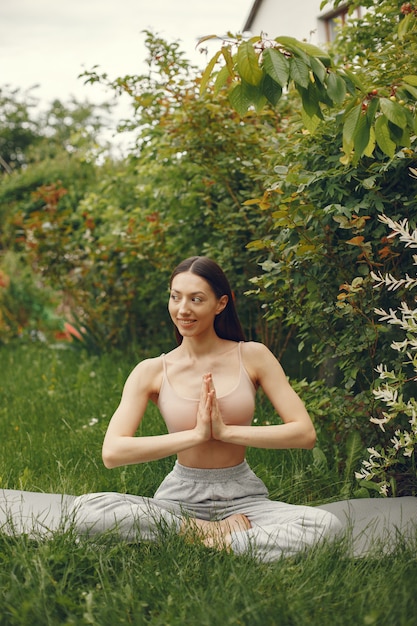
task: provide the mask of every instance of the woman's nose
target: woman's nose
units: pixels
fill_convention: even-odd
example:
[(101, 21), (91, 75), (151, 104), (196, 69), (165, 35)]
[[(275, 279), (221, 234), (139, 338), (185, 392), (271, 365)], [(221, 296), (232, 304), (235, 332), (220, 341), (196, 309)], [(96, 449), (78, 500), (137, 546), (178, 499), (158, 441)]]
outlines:
[(180, 302), (179, 306), (179, 310), (181, 313), (185, 313), (189, 311), (189, 308), (188, 303), (186, 299), (182, 299)]

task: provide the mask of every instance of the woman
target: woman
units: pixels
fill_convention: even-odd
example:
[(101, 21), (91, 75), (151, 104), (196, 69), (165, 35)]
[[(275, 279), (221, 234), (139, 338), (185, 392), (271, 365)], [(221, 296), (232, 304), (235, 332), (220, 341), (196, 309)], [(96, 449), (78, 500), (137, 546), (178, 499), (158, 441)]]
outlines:
[[(109, 424), (102, 450), (104, 464), (108, 468), (156, 460), (176, 454), (177, 460), (173, 470), (164, 480), (153, 498), (111, 493), (83, 495), (76, 499), (73, 512), (78, 532), (94, 534), (114, 529), (127, 540), (156, 540), (167, 526), (186, 536), (199, 539), (207, 546), (227, 549), (240, 554), (250, 551), (258, 558), (265, 561), (296, 553), (326, 536), (332, 535), (341, 527), (338, 519), (327, 511), (269, 500), (266, 486), (250, 469), (245, 459), (246, 446), (277, 449), (294, 448), (312, 448), (315, 443), (315, 430), (303, 403), (288, 382), (281, 366), (269, 350), (261, 343), (245, 342), (228, 281), (220, 267), (207, 257), (191, 257), (179, 264), (171, 276), (168, 309), (176, 330), (178, 346), (166, 355), (144, 360), (136, 366), (126, 382), (120, 403)], [(278, 425), (252, 426), (256, 391), (261, 386), (284, 423)], [(165, 421), (169, 433), (152, 436), (135, 436), (149, 400), (157, 405)]]

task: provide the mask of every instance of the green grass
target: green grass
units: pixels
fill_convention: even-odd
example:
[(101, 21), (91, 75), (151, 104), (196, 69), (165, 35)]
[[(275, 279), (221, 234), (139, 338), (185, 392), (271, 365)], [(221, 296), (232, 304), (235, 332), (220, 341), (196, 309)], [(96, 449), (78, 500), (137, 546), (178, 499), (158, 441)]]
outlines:
[[(382, 558), (376, 545), (374, 556), (361, 559), (347, 558), (343, 544), (315, 548), (306, 556), (265, 564), (187, 544), (180, 537), (168, 535), (158, 544), (129, 545), (106, 536), (97, 540), (77, 539), (70, 530), (43, 541), (34, 541), (25, 536), (8, 537), (0, 535), (0, 625), (36, 626), (66, 624), (112, 626), (120, 624), (190, 626), (256, 625), (311, 626), (341, 625), (414, 626), (417, 622), (417, 595), (414, 588), (417, 575), (416, 545), (401, 545), (394, 555)], [(138, 357), (118, 355), (94, 357), (70, 350), (58, 350), (35, 344), (28, 346), (12, 346), (0, 348), (0, 424), (1, 430), (0, 487), (75, 494), (91, 491), (114, 490), (151, 495), (173, 463), (173, 459), (109, 471), (101, 464), (100, 449), (107, 423), (118, 402), (124, 381)], [(336, 498), (344, 479), (331, 470), (317, 471), (310, 451), (280, 452), (248, 450), (248, 461), (270, 487), (272, 496), (296, 503), (318, 503)], [(149, 409), (143, 423), (143, 433), (157, 432), (164, 426), (156, 410)], [(267, 405), (261, 405), (257, 420), (271, 419)]]

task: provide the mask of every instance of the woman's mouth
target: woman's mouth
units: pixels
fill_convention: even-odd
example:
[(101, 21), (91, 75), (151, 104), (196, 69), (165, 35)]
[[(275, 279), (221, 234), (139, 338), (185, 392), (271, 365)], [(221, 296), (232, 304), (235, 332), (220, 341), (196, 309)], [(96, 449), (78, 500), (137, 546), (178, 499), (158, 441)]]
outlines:
[(190, 326), (191, 325), (195, 322), (195, 320), (191, 320), (179, 319), (177, 321), (179, 325), (186, 327)]

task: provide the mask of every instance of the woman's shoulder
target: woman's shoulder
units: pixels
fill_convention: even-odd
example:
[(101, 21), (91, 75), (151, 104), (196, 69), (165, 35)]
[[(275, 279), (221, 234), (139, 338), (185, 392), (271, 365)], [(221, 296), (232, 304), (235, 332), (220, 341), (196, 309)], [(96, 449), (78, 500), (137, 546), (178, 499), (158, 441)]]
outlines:
[(242, 354), (251, 358), (258, 358), (263, 359), (267, 357), (271, 357), (275, 358), (272, 353), (266, 345), (260, 342), (252, 341), (241, 342), (242, 350)]
[(253, 381), (257, 384), (259, 384), (267, 370), (277, 363), (276, 357), (272, 353), (266, 345), (260, 342), (252, 341), (242, 342), (241, 347), (242, 360), (245, 368)]
[(138, 362), (131, 372), (126, 382), (126, 385), (133, 385), (138, 389), (146, 389), (149, 391), (153, 392), (155, 388), (159, 389), (160, 381), (159, 383), (163, 370), (163, 355), (144, 359), (142, 361)]
[(158, 355), (160, 356), (146, 358), (138, 362), (136, 366), (134, 367), (133, 371), (143, 371), (141, 372), (149, 371), (153, 372), (163, 366), (163, 360), (164, 354)]

